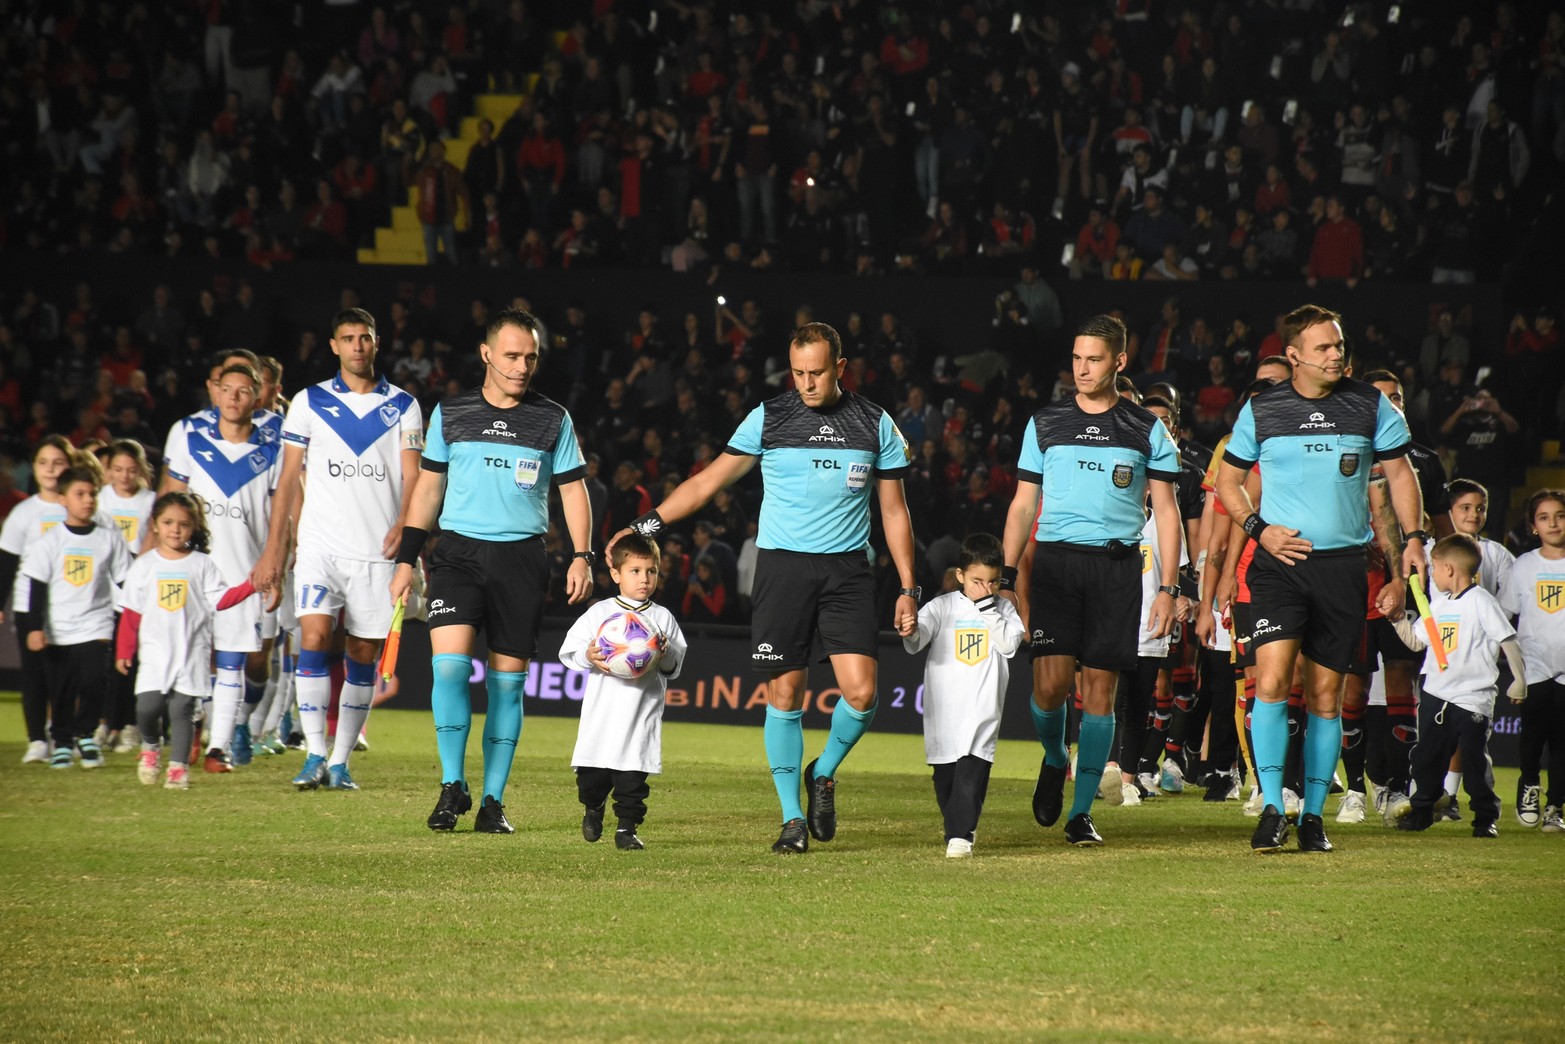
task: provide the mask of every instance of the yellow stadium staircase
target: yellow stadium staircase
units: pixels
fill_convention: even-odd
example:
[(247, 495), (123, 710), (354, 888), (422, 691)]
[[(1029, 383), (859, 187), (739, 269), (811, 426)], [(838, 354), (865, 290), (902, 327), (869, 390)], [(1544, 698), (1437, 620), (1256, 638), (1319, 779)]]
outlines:
[[(409, 205), (393, 206), (390, 226), (375, 229), (374, 247), (359, 247), (356, 257), (360, 263), (422, 265), (427, 263), (421, 226), (411, 199)], [(462, 118), (457, 136), (444, 140), (447, 161), (461, 169), (465, 166), (470, 147), (478, 140), (479, 121), (486, 118), (493, 122), (496, 133), (515, 112), (525, 95), (518, 93), (484, 93), (474, 97), (473, 114)], [(465, 211), (457, 216), (456, 225), (459, 231), (465, 231), (471, 218)], [(525, 81), (525, 91), (530, 92), (537, 78), (536, 74), (529, 74)]]

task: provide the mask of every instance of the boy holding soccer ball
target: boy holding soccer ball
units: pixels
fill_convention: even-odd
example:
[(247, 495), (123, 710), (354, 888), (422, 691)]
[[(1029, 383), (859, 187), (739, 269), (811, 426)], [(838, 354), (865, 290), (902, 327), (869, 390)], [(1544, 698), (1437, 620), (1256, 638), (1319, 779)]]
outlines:
[[(577, 741), (571, 763), (577, 774), (579, 799), (586, 809), (582, 822), (583, 839), (595, 843), (602, 835), (606, 801), (612, 791), (617, 822), (615, 845), (625, 851), (645, 848), (636, 831), (645, 818), (649, 775), (661, 772), (661, 723), (667, 682), (679, 674), (687, 648), (686, 639), (670, 610), (650, 601), (659, 577), (659, 548), (650, 538), (631, 532), (614, 544), (609, 565), (620, 594), (592, 605), (571, 627), (561, 648), (560, 661), (568, 667), (591, 672), (582, 705)], [(637, 619), (614, 620), (624, 614)]]

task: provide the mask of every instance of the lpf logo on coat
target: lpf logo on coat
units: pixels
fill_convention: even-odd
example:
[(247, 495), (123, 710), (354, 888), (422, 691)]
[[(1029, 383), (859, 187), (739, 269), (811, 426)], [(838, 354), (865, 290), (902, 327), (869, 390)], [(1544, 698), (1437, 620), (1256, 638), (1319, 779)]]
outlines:
[(1140, 548), (1143, 574), (1149, 573), (1152, 569), (1153, 563), (1153, 555), (1151, 546), (1143, 543)]
[(182, 577), (180, 578), (159, 578), (157, 586), (157, 603), (160, 609), (171, 612), (177, 612), (186, 606), (188, 587), (188, 580)]
[(959, 622), (954, 629), (955, 655), (958, 661), (966, 665), (973, 666), (983, 661), (987, 656), (989, 649), (989, 633), (986, 627), (978, 624), (968, 625)]
[(1539, 608), (1550, 614), (1558, 612), (1565, 607), (1565, 576), (1547, 575), (1538, 577), (1536, 584), (1536, 603)]
[(849, 490), (857, 491), (861, 490), (866, 486), (870, 471), (870, 464), (861, 463), (849, 463), (846, 476), (846, 483)]
[(532, 490), (538, 481), (540, 470), (540, 463), (538, 459), (524, 457), (517, 460), (514, 472), (515, 483), (518, 488), (525, 491)]
[(1437, 623), (1442, 646), (1447, 653), (1453, 652), (1457, 649), (1459, 638), (1459, 621), (1455, 620), (1439, 619)]
[(66, 581), (71, 585), (80, 587), (85, 585), (91, 581), (93, 576), (93, 560), (91, 555), (67, 553), (64, 558), (63, 574)]

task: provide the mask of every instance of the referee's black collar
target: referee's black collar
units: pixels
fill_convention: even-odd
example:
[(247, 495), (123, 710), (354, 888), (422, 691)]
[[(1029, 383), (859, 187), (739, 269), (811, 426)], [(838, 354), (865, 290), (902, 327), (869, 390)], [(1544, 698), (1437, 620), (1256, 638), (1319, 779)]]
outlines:
[(613, 601), (624, 609), (632, 611), (643, 611), (649, 608), (653, 605), (653, 601), (649, 599), (639, 604), (634, 604), (629, 602), (619, 595), (615, 595)]

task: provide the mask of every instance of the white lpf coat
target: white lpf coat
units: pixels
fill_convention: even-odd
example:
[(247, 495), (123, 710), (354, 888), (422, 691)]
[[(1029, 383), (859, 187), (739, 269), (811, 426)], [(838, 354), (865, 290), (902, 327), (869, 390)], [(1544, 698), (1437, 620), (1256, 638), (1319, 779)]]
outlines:
[(1026, 631), (1016, 609), (1006, 598), (985, 598), (983, 610), (959, 590), (935, 597), (920, 609), (915, 633), (904, 638), (904, 647), (910, 654), (929, 647), (925, 670), (923, 707), (926, 760), (929, 764), (949, 764), (969, 754), (993, 763), (1009, 673), (1007, 659), (1017, 651)]
[[(668, 680), (679, 676), (688, 645), (676, 619), (667, 609), (650, 601), (637, 606), (616, 597), (597, 602), (583, 613), (570, 628), (560, 651), (560, 662), (569, 668), (588, 671), (589, 678), (582, 705), (577, 741), (570, 761), (573, 768), (587, 767), (661, 773), (661, 723)], [(615, 612), (636, 611), (665, 637), (665, 646), (656, 668), (637, 680), (625, 680), (592, 668), (586, 652), (602, 623)]]

